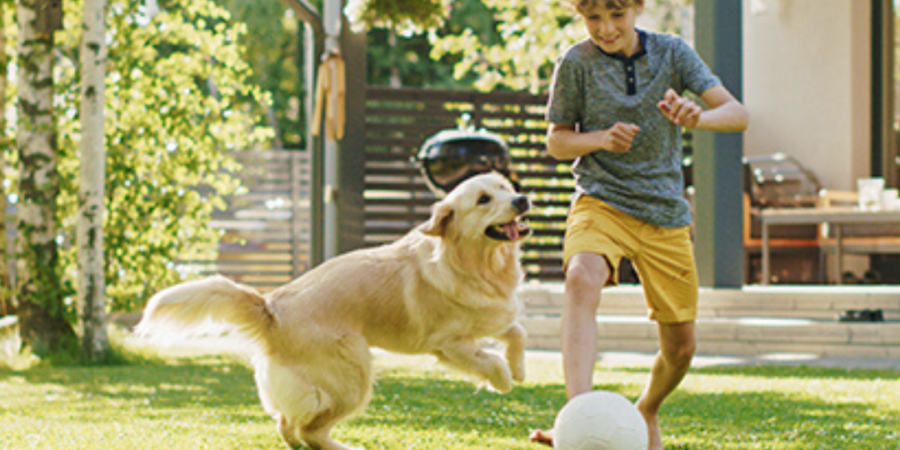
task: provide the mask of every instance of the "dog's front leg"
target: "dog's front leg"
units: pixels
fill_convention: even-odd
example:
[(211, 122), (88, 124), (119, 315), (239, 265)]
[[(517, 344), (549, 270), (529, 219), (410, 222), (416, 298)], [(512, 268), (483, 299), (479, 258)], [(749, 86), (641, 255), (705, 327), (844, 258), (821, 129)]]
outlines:
[(525, 358), (526, 338), (527, 334), (524, 328), (518, 323), (513, 323), (507, 330), (497, 337), (506, 345), (506, 359), (514, 381), (521, 383), (525, 380)]
[(486, 352), (470, 339), (459, 338), (448, 342), (433, 353), (444, 363), (458, 369), (475, 375), (487, 380), (493, 388), (502, 393), (510, 392), (513, 385), (511, 372), (508, 366), (499, 356)]

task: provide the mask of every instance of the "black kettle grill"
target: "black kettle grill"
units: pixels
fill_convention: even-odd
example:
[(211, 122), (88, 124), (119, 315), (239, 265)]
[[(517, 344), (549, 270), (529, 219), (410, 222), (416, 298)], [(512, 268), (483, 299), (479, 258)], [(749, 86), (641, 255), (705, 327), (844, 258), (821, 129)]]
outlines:
[(443, 196), (467, 178), (485, 172), (496, 171), (504, 175), (519, 189), (519, 184), (511, 169), (511, 157), (507, 143), (497, 135), (484, 129), (476, 130), (468, 125), (468, 116), (464, 115), (459, 129), (442, 130), (425, 141), (416, 157), (423, 175), (430, 190), (437, 196)]

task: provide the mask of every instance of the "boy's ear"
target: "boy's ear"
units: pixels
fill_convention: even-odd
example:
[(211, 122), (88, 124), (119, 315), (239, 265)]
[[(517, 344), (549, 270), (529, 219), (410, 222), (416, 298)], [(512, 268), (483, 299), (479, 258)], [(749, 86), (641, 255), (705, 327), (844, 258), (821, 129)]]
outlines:
[(432, 236), (443, 236), (450, 221), (454, 215), (454, 211), (452, 205), (443, 201), (434, 205), (430, 219), (424, 224), (421, 230), (424, 234)]

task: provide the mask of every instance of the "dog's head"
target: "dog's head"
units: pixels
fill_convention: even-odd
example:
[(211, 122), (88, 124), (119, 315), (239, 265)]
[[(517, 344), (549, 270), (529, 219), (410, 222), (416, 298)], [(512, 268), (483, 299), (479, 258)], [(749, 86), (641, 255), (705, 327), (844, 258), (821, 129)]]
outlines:
[(498, 173), (492, 172), (472, 177), (460, 184), (441, 201), (434, 205), (431, 218), (421, 229), (423, 233), (433, 236), (452, 237), (464, 241), (472, 241), (485, 240), (492, 243), (515, 243), (529, 235), (531, 231), (527, 224), (522, 220), (522, 216), (531, 209), (531, 203), (528, 197), (516, 192), (510, 181)]

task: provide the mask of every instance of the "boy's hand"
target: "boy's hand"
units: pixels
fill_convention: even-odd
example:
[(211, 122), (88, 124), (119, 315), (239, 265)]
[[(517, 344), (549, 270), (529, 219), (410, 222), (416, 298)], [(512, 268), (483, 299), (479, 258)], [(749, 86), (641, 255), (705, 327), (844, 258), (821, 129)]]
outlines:
[(610, 128), (605, 130), (601, 139), (600, 148), (612, 152), (627, 152), (631, 147), (634, 137), (640, 129), (637, 125), (618, 122)]
[(698, 105), (687, 97), (680, 96), (672, 89), (668, 89), (663, 100), (658, 103), (658, 107), (666, 116), (669, 120), (678, 125), (683, 126), (689, 129), (693, 129), (697, 127), (703, 109)]

